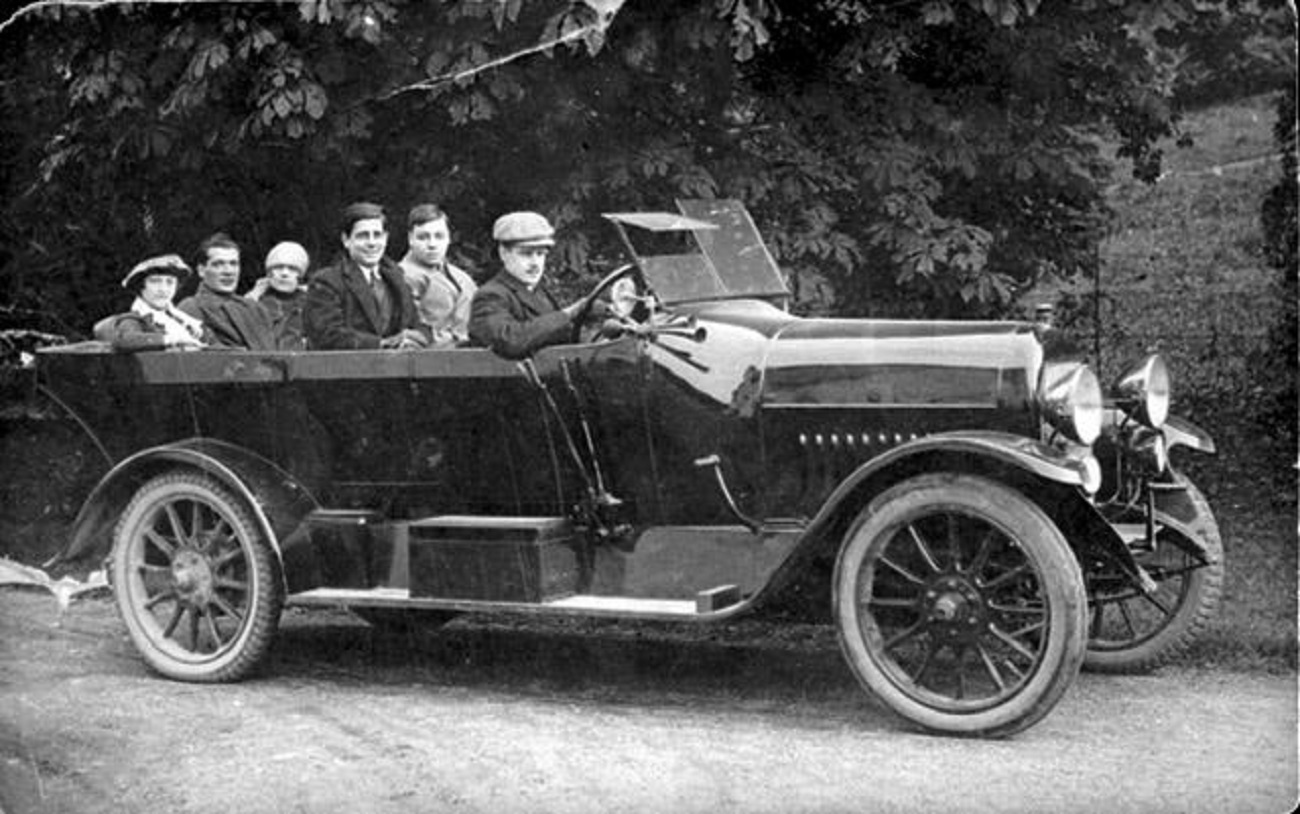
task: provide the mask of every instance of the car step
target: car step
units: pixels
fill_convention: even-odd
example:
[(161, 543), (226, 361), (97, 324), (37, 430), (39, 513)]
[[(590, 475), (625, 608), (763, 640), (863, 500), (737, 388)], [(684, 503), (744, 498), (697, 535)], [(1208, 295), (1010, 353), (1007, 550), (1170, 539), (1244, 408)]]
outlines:
[(469, 612), (515, 612), (644, 619), (673, 620), (718, 618), (729, 615), (744, 604), (737, 588), (729, 585), (702, 591), (693, 599), (672, 599), (590, 595), (578, 594), (537, 603), (447, 599), (411, 598), (409, 590), (392, 588), (359, 589), (319, 588), (290, 595), (287, 599), (287, 605), (300, 606), (345, 608), (349, 606), (390, 607), (454, 610)]

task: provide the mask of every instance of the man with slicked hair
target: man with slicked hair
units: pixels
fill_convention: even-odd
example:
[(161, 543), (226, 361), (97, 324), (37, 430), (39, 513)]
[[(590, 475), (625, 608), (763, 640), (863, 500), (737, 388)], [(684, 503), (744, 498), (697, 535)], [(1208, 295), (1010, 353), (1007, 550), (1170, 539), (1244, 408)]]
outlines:
[(429, 333), (420, 324), (415, 305), (400, 268), (385, 255), (388, 238), (384, 209), (376, 204), (361, 201), (344, 208), (339, 226), (344, 255), (333, 265), (321, 270), (311, 279), (304, 311), (304, 325), (309, 347), (322, 350), (395, 349), (401, 350), (428, 347)]

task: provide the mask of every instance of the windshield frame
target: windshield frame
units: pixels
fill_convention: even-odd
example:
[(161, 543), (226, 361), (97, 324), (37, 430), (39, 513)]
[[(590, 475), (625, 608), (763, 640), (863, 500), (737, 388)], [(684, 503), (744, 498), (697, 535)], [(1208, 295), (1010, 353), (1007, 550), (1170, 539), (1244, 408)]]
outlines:
[[(680, 199), (675, 202), (680, 212), (614, 212), (601, 215), (615, 225), (627, 250), (658, 299), (666, 305), (742, 299), (777, 300), (783, 307), (792, 297), (781, 273), (743, 204), (731, 199)], [(655, 233), (677, 233), (689, 236), (694, 251), (688, 254), (641, 254), (634, 239), (638, 230)]]

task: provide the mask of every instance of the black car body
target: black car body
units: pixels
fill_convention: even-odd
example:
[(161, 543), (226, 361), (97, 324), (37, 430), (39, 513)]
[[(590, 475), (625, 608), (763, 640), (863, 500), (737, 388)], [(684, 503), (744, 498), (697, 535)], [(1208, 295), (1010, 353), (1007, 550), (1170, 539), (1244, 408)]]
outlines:
[(62, 560), (108, 563), (123, 619), (149, 665), (167, 676), (196, 681), (238, 680), (264, 661), (284, 603), (346, 605), (377, 625), (442, 622), (459, 612), (549, 613), (709, 622), (761, 607), (824, 562), (835, 569), (826, 604), (839, 628), (846, 659), (863, 684), (906, 719), (934, 731), (999, 735), (1024, 729), (1050, 711), (1083, 663), (1113, 671), (1151, 668), (1185, 649), (1215, 607), (1222, 574), (1221, 544), (1208, 505), (1166, 459), (1170, 446), (1214, 449), (1204, 432), (1166, 416), (1168, 378), (1158, 357), (1137, 364), (1104, 402), (1090, 370), (1040, 323), (802, 319), (786, 312), (783, 280), (742, 206), (729, 201), (683, 201), (679, 213), (611, 213), (635, 261), (601, 281), (591, 300), (614, 293), (619, 306), (597, 336), (508, 362), (487, 350), (115, 353), (96, 342), (47, 349), (37, 362), (42, 387), (83, 424), (113, 467), (88, 497)]

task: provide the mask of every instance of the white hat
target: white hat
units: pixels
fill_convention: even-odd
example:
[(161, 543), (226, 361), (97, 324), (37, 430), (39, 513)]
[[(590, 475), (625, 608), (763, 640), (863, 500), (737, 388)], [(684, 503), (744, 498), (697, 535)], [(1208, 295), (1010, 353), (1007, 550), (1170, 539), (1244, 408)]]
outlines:
[(178, 254), (167, 254), (149, 258), (139, 263), (131, 269), (121, 282), (122, 288), (130, 288), (138, 278), (154, 274), (164, 274), (176, 277), (178, 281), (185, 279), (190, 273), (190, 268)]
[(273, 247), (268, 253), (264, 264), (267, 269), (277, 266), (285, 265), (297, 268), (300, 272), (305, 273), (309, 265), (309, 255), (303, 246), (295, 242), (281, 242)]
[(515, 245), (542, 246), (551, 246), (555, 244), (554, 229), (544, 216), (534, 212), (512, 212), (497, 218), (493, 228), (493, 237), (497, 242)]

